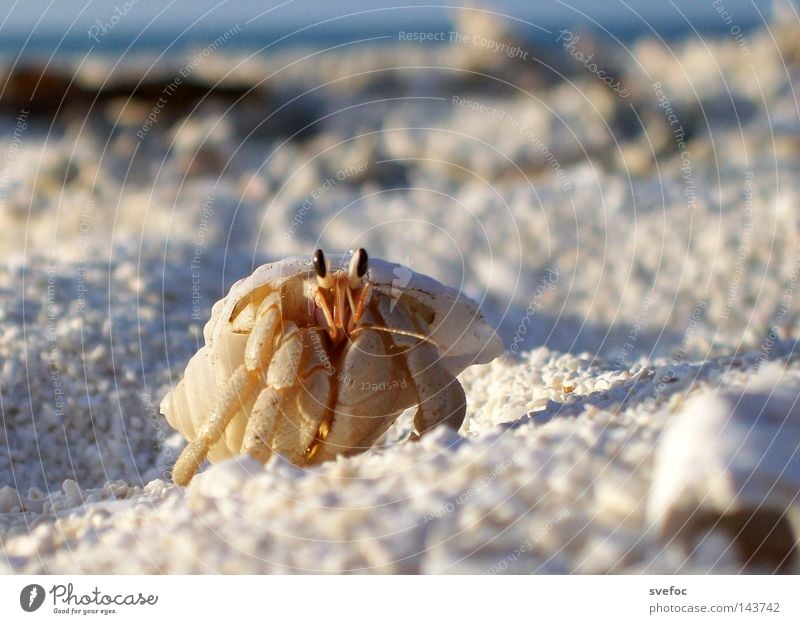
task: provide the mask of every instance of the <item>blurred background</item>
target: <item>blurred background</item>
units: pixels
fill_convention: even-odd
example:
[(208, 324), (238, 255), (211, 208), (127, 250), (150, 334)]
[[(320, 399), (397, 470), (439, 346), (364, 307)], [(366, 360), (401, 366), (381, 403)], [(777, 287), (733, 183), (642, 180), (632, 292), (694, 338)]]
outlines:
[[(396, 42), (398, 30), (433, 33), (453, 29), (455, 22), (453, 7), (482, 9), (500, 17), (523, 31), (520, 36), (547, 44), (546, 31), (567, 27), (589, 29), (623, 41), (647, 35), (669, 38), (689, 33), (720, 34), (727, 30), (719, 10), (735, 16), (739, 27), (750, 29), (771, 20), (774, 10), (771, 1), (730, 0), (726, 2), (677, 0), (667, 3), (642, 0), (599, 4), (588, 0), (565, 2), (553, 0), (493, 0), (441, 3), (418, 0), (377, 2), (366, 0), (340, 0), (334, 3), (317, 0), (294, 0), (281, 2), (208, 0), (159, 2), (152, 0), (130, 0), (126, 3), (76, 0), (31, 0), (24, 3), (4, 1), (1, 11), (3, 36), (0, 49), (13, 55), (37, 52), (86, 52), (92, 49), (117, 55), (132, 51), (158, 52), (183, 48), (215, 38), (220, 32), (236, 25), (248, 27), (231, 44), (232, 48), (257, 50), (267, 46), (319, 45), (348, 42), (367, 37), (385, 37)], [(103, 38), (88, 38), (87, 34), (95, 26)]]
[(157, 405), (199, 345), (212, 303), (258, 264), (322, 247), (333, 252), (364, 245), (371, 255), (397, 261), (455, 287), (477, 300), (513, 355), (541, 347), (615, 360), (620, 367), (659, 355), (685, 361), (769, 349), (775, 340), (794, 335), (800, 232), (796, 209), (800, 128), (795, 80), (800, 60), (798, 17), (794, 3), (739, 0), (592, 2), (422, 2), (159, 2), (144, 0), (93, 2), (37, 0), (0, 6), (0, 288), (0, 378), (8, 458), (0, 452), (0, 464), (16, 465), (22, 482), (47, 484), (41, 462), (24, 463), (31, 441), (60, 440), (60, 462), (74, 474), (108, 474), (136, 480), (139, 466), (153, 466), (169, 432)]

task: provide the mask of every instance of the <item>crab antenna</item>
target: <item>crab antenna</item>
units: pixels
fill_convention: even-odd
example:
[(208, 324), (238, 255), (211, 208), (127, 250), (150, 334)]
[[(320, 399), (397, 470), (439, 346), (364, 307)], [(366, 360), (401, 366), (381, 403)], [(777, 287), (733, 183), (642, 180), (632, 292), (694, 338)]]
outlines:
[[(438, 350), (442, 351), (444, 350), (442, 346), (431, 338), (422, 334), (411, 331), (392, 328), (376, 325), (362, 324), (349, 333), (350, 337), (362, 330), (371, 330), (382, 331), (416, 338), (422, 341), (430, 343)], [(307, 329), (327, 332), (327, 328), (317, 325), (307, 327)]]
[(439, 350), (443, 352), (444, 348), (431, 338), (422, 334), (416, 332), (386, 327), (377, 325), (365, 324), (361, 324), (349, 335), (353, 335), (362, 330), (367, 329), (408, 336), (413, 337), (431, 344)]
[(352, 314), (355, 314), (356, 309), (351, 290), (348, 286), (346, 290), (347, 297), (350, 308)]

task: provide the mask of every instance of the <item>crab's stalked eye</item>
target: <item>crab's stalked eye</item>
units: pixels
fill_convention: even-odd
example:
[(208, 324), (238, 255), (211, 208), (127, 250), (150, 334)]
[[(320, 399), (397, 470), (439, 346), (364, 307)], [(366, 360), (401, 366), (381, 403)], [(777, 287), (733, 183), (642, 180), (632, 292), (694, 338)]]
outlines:
[(317, 249), (314, 253), (312, 259), (314, 270), (317, 276), (317, 281), (320, 287), (328, 288), (332, 287), (334, 281), (330, 271), (330, 268), (328, 260), (321, 249)]
[(351, 257), (348, 272), (348, 284), (351, 289), (357, 289), (361, 283), (361, 280), (364, 276), (368, 268), (368, 256), (366, 250), (360, 247)]
[(365, 275), (368, 268), (368, 256), (366, 251), (364, 248), (360, 248), (357, 252), (358, 259), (357, 266), (357, 275), (362, 278)]
[(326, 278), (327, 268), (325, 265), (325, 257), (322, 249), (317, 249), (313, 255), (312, 262), (315, 271), (318, 277), (322, 279)]

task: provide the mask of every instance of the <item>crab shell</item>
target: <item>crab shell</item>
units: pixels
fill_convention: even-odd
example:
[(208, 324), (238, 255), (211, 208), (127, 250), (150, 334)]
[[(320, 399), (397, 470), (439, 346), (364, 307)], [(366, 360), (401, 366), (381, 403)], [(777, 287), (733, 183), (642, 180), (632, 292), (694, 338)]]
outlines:
[[(309, 256), (294, 256), (258, 267), (251, 275), (236, 282), (226, 297), (213, 304), (211, 317), (204, 328), (205, 345), (192, 358), (186, 368), (184, 379), (162, 401), (160, 408), (170, 425), (181, 432), (190, 440), (195, 437), (206, 419), (215, 398), (215, 388), (221, 387), (242, 363), (248, 334), (235, 333), (229, 320), (239, 304), (259, 288), (266, 286), (275, 291), (287, 280), (300, 276), (305, 280), (316, 280)], [(366, 278), (371, 284), (373, 295), (392, 298), (392, 306), (410, 298), (416, 308), (424, 310), (428, 323), (428, 336), (436, 347), (440, 364), (453, 378), (470, 365), (487, 363), (504, 352), (503, 342), (492, 327), (487, 323), (474, 302), (455, 289), (446, 286), (428, 276), (415, 272), (403, 265), (371, 257)], [(223, 460), (237, 453), (241, 447), (247, 420), (246, 414), (239, 414), (231, 422), (220, 439), (209, 448), (208, 457), (212, 462)], [(332, 267), (346, 267), (351, 254), (330, 254), (329, 259)]]

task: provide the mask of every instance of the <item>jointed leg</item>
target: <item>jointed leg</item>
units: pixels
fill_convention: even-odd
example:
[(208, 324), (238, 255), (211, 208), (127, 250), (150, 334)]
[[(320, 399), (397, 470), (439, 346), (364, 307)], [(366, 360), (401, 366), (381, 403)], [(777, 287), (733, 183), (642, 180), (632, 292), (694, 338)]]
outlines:
[(259, 387), (259, 378), (257, 374), (249, 373), (243, 364), (236, 370), (215, 401), (215, 406), (208, 418), (199, 431), (197, 437), (186, 446), (177, 461), (173, 469), (173, 481), (179, 485), (186, 485), (192, 478), (207, 455), (210, 447), (220, 439), (225, 429), (244, 403), (250, 402)]
[(272, 291), (262, 302), (256, 311), (254, 323), (245, 348), (245, 365), (248, 371), (266, 370), (269, 365), (276, 333), (281, 329), (281, 300), (279, 291)]
[(314, 301), (316, 306), (323, 314), (327, 326), (326, 329), (332, 341), (336, 341), (338, 338), (338, 328), (335, 323), (332, 310), (320, 291), (318, 286), (314, 291)]
[(303, 465), (312, 461), (320, 445), (327, 435), (325, 419), (328, 415), (328, 403), (331, 379), (324, 369), (316, 368), (301, 375), (298, 386), (292, 390), (292, 394), (284, 404), (281, 417), (275, 430), (272, 445), (274, 451), (296, 465)]
[(457, 431), (463, 423), (466, 411), (466, 398), (462, 387), (459, 382), (442, 367), (438, 364), (438, 355), (435, 349), (429, 345), (421, 344), (407, 352), (407, 363), (419, 400), (419, 404), (414, 420), (416, 432), (420, 436), (442, 422)]
[(305, 463), (320, 438), (325, 440), (324, 421), (327, 413), (330, 389), (330, 377), (325, 368), (315, 361), (313, 336), (320, 340), (320, 335), (309, 331), (303, 332), (291, 323), (276, 352), (267, 377), (267, 386), (259, 396), (249, 418), (242, 450), (264, 463), (274, 451), (299, 466)]
[[(443, 422), (457, 431), (463, 423), (466, 411), (466, 399), (463, 389), (458, 381), (439, 364), (440, 357), (436, 348), (431, 344), (412, 337), (393, 337), (394, 343), (408, 347), (404, 356), (418, 399), (418, 407), (414, 420), (417, 435), (421, 435)], [(385, 319), (391, 318), (393, 326), (399, 329), (418, 332), (422, 329), (413, 322), (402, 306), (398, 305), (392, 311), (386, 301), (380, 301), (380, 311)]]
[(263, 463), (268, 460), (272, 452), (272, 441), (275, 427), (280, 415), (281, 394), (275, 389), (267, 387), (261, 391), (258, 397), (248, 420), (243, 442), (242, 451), (249, 454), (255, 459)]
[(348, 332), (353, 332), (362, 318), (368, 301), (371, 288), (371, 282), (366, 282), (361, 289), (357, 300), (355, 303), (349, 290), (347, 292), (350, 307), (353, 312), (348, 324)]

